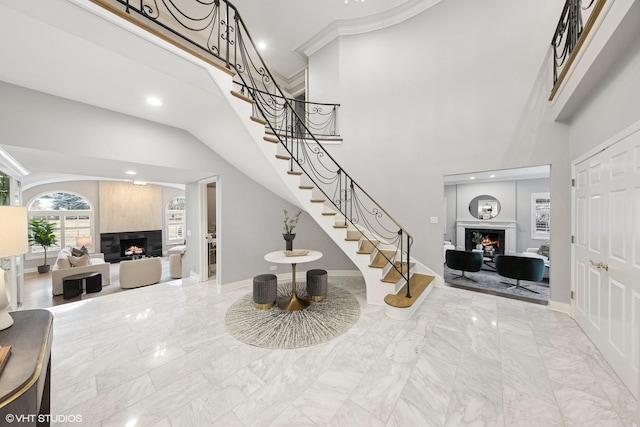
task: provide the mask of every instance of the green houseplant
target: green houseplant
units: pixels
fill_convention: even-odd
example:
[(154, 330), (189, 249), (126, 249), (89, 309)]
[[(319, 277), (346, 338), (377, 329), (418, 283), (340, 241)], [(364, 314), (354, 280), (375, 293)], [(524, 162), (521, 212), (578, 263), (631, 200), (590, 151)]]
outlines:
[(286, 250), (292, 250), (292, 243), (295, 237), (294, 231), (299, 219), (301, 212), (300, 210), (296, 215), (289, 217), (287, 210), (284, 210), (284, 220), (283, 237), (286, 242)]
[(38, 266), (38, 273), (45, 273), (49, 271), (49, 266), (47, 263), (47, 249), (57, 243), (57, 238), (54, 233), (55, 224), (42, 219), (33, 218), (29, 220), (29, 245), (40, 245), (44, 251), (44, 260), (43, 265)]
[(484, 241), (485, 237), (479, 232), (473, 232), (473, 234), (472, 241), (476, 244), (476, 248), (478, 249), (482, 249), (482, 242)]

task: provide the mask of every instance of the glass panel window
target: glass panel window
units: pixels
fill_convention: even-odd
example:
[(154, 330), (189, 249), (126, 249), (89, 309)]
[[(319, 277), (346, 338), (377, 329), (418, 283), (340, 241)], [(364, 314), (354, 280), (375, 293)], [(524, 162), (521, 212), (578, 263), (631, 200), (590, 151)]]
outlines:
[(185, 209), (185, 201), (184, 197), (176, 197), (167, 204), (166, 213), (166, 229), (167, 243), (182, 243), (184, 240), (185, 214), (184, 207)]
[(550, 235), (550, 197), (549, 193), (532, 193), (532, 239), (548, 239)]
[[(57, 239), (57, 244), (49, 247), (47, 251), (56, 251), (64, 247), (76, 247), (76, 237), (81, 236), (92, 236), (92, 232), (93, 212), (90, 205), (85, 199), (78, 195), (64, 192), (57, 192), (45, 194), (32, 201), (28, 208), (30, 219), (43, 219), (54, 224), (54, 233)], [(44, 252), (43, 248), (37, 244), (30, 247), (30, 254), (39, 254)]]

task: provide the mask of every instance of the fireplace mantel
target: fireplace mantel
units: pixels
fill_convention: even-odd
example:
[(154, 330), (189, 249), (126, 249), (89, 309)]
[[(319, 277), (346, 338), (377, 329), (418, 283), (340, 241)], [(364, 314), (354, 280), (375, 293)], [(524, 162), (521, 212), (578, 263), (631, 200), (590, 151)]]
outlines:
[(469, 228), (476, 229), (499, 230), (505, 230), (505, 254), (516, 254), (516, 221), (492, 221), (456, 221), (456, 249), (461, 250), (465, 250), (465, 229)]

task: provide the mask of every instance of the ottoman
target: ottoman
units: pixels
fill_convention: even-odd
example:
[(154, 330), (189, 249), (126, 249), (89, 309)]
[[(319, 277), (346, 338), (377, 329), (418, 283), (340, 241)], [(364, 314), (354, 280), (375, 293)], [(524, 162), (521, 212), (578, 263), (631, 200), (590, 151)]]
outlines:
[(277, 277), (273, 274), (264, 274), (253, 277), (253, 298), (256, 309), (269, 309), (275, 305), (277, 297)]
[(327, 295), (327, 274), (326, 270), (318, 269), (307, 270), (307, 291), (310, 300), (316, 302), (325, 300)]

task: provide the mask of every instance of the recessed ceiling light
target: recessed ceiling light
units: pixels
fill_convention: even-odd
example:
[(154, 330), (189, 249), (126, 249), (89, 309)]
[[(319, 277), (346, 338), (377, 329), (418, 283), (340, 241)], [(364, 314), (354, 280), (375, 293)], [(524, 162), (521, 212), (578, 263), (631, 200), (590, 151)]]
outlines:
[(138, 173), (132, 170), (129, 170), (125, 172), (128, 175), (135, 175)]
[(494, 174), (490, 175), (490, 178), (495, 178), (496, 176), (497, 175)]
[(468, 179), (473, 180), (475, 179), (475, 176), (472, 176)]
[(267, 49), (266, 48), (266, 43), (261, 41), (260, 43), (259, 41), (257, 47), (261, 50)]
[(162, 106), (163, 104), (161, 100), (159, 98), (155, 97), (148, 97), (146, 100), (147, 103), (154, 106)]

